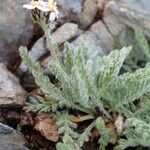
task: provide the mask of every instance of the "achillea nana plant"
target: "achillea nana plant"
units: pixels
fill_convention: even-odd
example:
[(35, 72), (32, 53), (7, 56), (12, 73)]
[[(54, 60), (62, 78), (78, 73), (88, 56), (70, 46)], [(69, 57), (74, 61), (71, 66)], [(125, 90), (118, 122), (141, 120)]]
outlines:
[[(38, 63), (34, 62), (30, 57), (26, 48), (21, 46), (20, 51), (20, 55), (24, 62), (29, 68), (35, 79), (35, 81), (39, 88), (45, 95), (47, 98), (46, 100), (38, 96), (29, 103), (27, 105), (29, 110), (36, 112), (52, 112), (55, 114), (61, 140), (56, 146), (57, 150), (79, 150), (84, 147), (84, 143), (88, 141), (91, 132), (94, 128), (98, 130), (100, 134), (99, 141), (99, 150), (105, 150), (110, 143), (114, 144), (114, 149), (117, 150), (125, 149), (128, 147), (132, 147), (141, 146), (150, 148), (150, 124), (149, 126), (150, 118), (150, 101), (148, 97), (148, 93), (150, 90), (150, 67), (139, 69), (131, 73), (123, 73), (120, 71), (125, 60), (131, 52), (132, 47), (125, 47), (120, 50), (111, 51), (107, 56), (94, 55), (94, 52), (87, 46), (82, 44), (78, 47), (74, 47), (73, 45), (66, 42), (64, 46), (64, 58), (60, 57), (59, 47), (52, 41), (49, 30), (51, 22), (44, 22), (48, 19), (44, 19), (36, 14), (38, 6), (32, 10), (33, 18), (37, 18), (34, 20), (41, 25), (46, 24), (41, 26), (44, 30), (49, 45), (53, 56), (48, 65), (50, 69), (59, 81), (59, 84), (55, 84), (50, 81), (49, 77), (43, 74)], [(75, 117), (72, 110), (76, 110), (79, 119), (80, 118), (86, 117), (90, 119), (88, 126), (82, 129), (82, 133), (77, 132), (78, 124), (76, 124)], [(40, 11), (40, 15), (44, 13), (39, 10)], [(107, 125), (111, 123), (111, 127)]]

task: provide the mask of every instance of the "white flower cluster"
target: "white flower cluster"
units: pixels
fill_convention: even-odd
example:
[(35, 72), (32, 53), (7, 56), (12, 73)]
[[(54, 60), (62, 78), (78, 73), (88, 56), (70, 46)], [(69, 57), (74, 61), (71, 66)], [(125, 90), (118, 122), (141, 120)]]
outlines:
[(29, 3), (31, 4), (27, 4), (23, 5), (23, 7), (30, 10), (37, 9), (43, 12), (50, 12), (50, 18), (49, 16), (50, 21), (54, 21), (57, 17), (58, 18), (59, 13), (57, 9), (57, 3), (52, 0), (48, 0), (48, 2), (46, 2), (42, 0), (36, 0), (38, 1), (33, 0)]

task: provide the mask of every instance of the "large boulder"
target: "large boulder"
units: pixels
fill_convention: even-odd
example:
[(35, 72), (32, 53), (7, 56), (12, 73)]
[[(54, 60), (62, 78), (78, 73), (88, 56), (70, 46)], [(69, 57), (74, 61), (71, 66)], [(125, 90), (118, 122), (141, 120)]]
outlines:
[(30, 2), (30, 0), (14, 0), (16, 1), (10, 0), (4, 0), (0, 1), (0, 62), (5, 62), (6, 64), (9, 60), (11, 61), (15, 59), (17, 55), (19, 46), (22, 45), (28, 45), (31, 38), (32, 38), (33, 34), (33, 26), (29, 13), (29, 11), (24, 9), (22, 6), (24, 4)]

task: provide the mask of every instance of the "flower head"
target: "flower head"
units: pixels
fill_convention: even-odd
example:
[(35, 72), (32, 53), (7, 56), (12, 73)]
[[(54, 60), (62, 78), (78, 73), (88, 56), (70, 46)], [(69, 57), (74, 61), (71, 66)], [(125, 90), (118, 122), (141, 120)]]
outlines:
[(33, 0), (29, 3), (31, 4), (27, 4), (23, 5), (24, 8), (29, 9), (31, 10), (36, 8), (44, 12), (47, 12), (48, 10), (48, 8), (46, 6), (46, 2), (45, 2), (42, 0), (35, 1)]
[(57, 18), (58, 18), (59, 13), (57, 9), (57, 3), (52, 0), (48, 0), (47, 5), (47, 7), (51, 13), (50, 14), (49, 20), (52, 21), (53, 21)]
[(49, 10), (49, 11), (54, 12), (57, 10), (57, 3), (52, 0), (48, 0), (47, 5), (47, 6)]
[(59, 13), (57, 9), (57, 3), (52, 0), (48, 0), (48, 2), (46, 2), (42, 0), (38, 0), (38, 1), (33, 0), (29, 3), (31, 4), (26, 4), (22, 6), (27, 9), (34, 10), (36, 8), (41, 11), (44, 12), (49, 12), (49, 19), (51, 22), (55, 20), (57, 18), (58, 18)]

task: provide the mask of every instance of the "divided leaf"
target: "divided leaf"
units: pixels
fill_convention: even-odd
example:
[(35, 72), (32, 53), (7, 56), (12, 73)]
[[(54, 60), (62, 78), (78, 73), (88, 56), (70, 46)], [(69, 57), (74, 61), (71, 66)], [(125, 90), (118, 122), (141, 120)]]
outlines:
[(122, 139), (119, 141), (119, 145), (115, 147), (115, 150), (122, 149), (122, 150), (126, 149), (126, 148), (131, 146), (132, 147), (140, 146), (141, 145), (147, 147), (149, 147), (150, 149), (150, 125), (143, 121), (135, 118), (129, 118), (128, 120), (127, 118), (125, 125), (125, 129), (123, 133), (123, 135), (125, 135), (127, 139), (126, 140)]
[(126, 73), (122, 75), (121, 75), (107, 88), (103, 94), (103, 96), (109, 103), (112, 107), (113, 108), (117, 109), (118, 107), (131, 102), (138, 98), (150, 90), (150, 68), (144, 68), (138, 70), (133, 73)]
[(118, 76), (120, 72), (121, 66), (122, 68), (123, 63), (131, 51), (132, 49), (132, 47), (129, 47), (125, 48), (125, 47), (120, 50), (111, 51), (109, 54), (109, 55), (102, 57), (99, 61), (99, 66), (101, 69), (100, 74), (98, 80), (98, 86), (103, 89), (104, 88), (110, 85)]
[(48, 95), (58, 101), (61, 99), (64, 100), (64, 98), (61, 94), (61, 91), (52, 84), (49, 79), (48, 76), (44, 75), (42, 72), (38, 63), (36, 63), (29, 57), (27, 49), (24, 47), (20, 47), (20, 50), (19, 48), (21, 58), (23, 59), (25, 64), (29, 67), (30, 72), (31, 72), (35, 79), (36, 84), (38, 85), (42, 92)]

